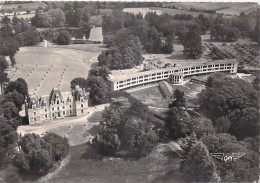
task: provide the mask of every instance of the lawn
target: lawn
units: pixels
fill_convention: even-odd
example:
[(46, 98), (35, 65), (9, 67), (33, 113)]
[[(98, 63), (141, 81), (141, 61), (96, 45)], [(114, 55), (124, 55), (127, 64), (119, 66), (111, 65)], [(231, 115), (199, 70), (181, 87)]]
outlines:
[(28, 85), (29, 92), (36, 93), (39, 97), (43, 95), (49, 95), (53, 87), (59, 87), (62, 92), (70, 91), (70, 81), (77, 77), (82, 77), (87, 78), (88, 72), (91, 68), (91, 64), (97, 61), (97, 58), (103, 48), (96, 44), (76, 45), (61, 46), (48, 44), (51, 46), (46, 48), (40, 45), (31, 47), (22, 47), (19, 52), (15, 55), (16, 63), (16, 67), (12, 68), (10, 66), (10, 70), (8, 74), (11, 80), (15, 80), (20, 77), (25, 79)]
[(164, 98), (158, 86), (158, 85), (154, 86), (153, 86), (146, 88), (131, 92), (130, 94), (134, 97), (138, 99), (147, 105), (152, 107), (161, 108), (168, 108), (168, 106), (171, 101), (172, 100), (166, 99)]
[(71, 147), (70, 156), (70, 161), (60, 172), (49, 179), (44, 180), (57, 183), (62, 182), (75, 182), (79, 183), (83, 182), (100, 183), (123, 183), (127, 182), (132, 183), (143, 183), (150, 182), (158, 177), (162, 177), (169, 172), (178, 168), (179, 164), (179, 160), (173, 152), (171, 152), (169, 148), (165, 147), (159, 147), (155, 148), (153, 152), (146, 157), (138, 159), (130, 159), (112, 158), (106, 157), (97, 152), (91, 145), (87, 144), (83, 144)]

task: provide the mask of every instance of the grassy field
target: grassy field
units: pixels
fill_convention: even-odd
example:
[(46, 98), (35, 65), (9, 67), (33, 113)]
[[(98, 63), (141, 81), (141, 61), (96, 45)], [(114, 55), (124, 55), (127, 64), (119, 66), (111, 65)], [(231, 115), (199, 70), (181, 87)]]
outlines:
[(100, 53), (102, 49), (99, 45), (70, 45), (66, 46), (50, 45), (51, 46), (46, 48), (41, 46), (27, 47), (22, 47), (15, 57), (16, 61), (16, 67), (10, 69), (9, 74), (8, 74), (11, 80), (15, 80), (20, 77), (25, 79), (28, 84), (29, 92), (35, 93), (39, 96), (48, 95), (53, 87), (59, 87), (62, 92), (70, 91), (70, 81), (77, 77), (82, 77), (86, 78), (90, 69), (91, 64), (97, 60), (97, 57)]
[(199, 16), (199, 14), (203, 14), (204, 16), (208, 16), (213, 14), (201, 12), (190, 11), (186, 10), (178, 9), (164, 8), (154, 7), (150, 9), (155, 10), (157, 10), (163, 12), (161, 13), (166, 13), (170, 15), (174, 15), (173, 16), (177, 14), (190, 14), (194, 16), (195, 17)]
[[(9, 9), (24, 10), (28, 10), (26, 9), (33, 11), (34, 9), (34, 12), (37, 8), (42, 7), (44, 6), (39, 2), (35, 1), (35, 2), (22, 3), (10, 4), (5, 4), (0, 8), (5, 10)], [(18, 6), (23, 6), (20, 8), (18, 8)]]
[(151, 87), (139, 90), (132, 92), (131, 93), (132, 96), (138, 99), (144, 103), (149, 106), (160, 108), (167, 108), (169, 104), (170, 101), (171, 103), (171, 100), (167, 99), (164, 98), (158, 86), (156, 85)]
[(150, 182), (158, 177), (162, 177), (169, 172), (178, 168), (179, 164), (179, 160), (174, 153), (171, 152), (169, 148), (165, 147), (159, 147), (155, 148), (153, 152), (146, 157), (138, 159), (133, 159), (129, 160), (118, 158), (113, 158), (105, 157), (96, 151), (94, 148), (87, 144), (82, 144), (77, 146), (72, 147), (70, 153), (70, 161), (60, 172), (49, 179), (46, 179), (47, 182), (52, 182), (56, 183), (63, 182), (74, 182), (81, 183), (85, 182), (98, 183), (127, 183), (125, 182), (134, 183), (143, 183)]
[(260, 6), (256, 3), (244, 2), (239, 3), (225, 2), (209, 2), (211, 3), (205, 2), (177, 2), (173, 3), (165, 3), (167, 7), (168, 6), (174, 6), (181, 9), (188, 9), (192, 8), (198, 10), (215, 10), (217, 13), (222, 14), (236, 15), (240, 15), (241, 12), (244, 12), (246, 14), (251, 13), (251, 12), (256, 10)]

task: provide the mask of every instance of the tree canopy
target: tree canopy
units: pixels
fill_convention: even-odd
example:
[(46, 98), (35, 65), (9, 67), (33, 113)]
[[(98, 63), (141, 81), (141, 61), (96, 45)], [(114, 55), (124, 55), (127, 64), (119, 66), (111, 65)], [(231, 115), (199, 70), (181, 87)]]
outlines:
[(20, 151), (16, 154), (14, 160), (14, 164), (21, 172), (32, 173), (43, 175), (47, 173), (55, 164), (60, 162), (68, 153), (69, 149), (69, 145), (67, 137), (62, 137), (53, 133), (46, 133), (42, 138), (38, 135), (34, 134), (27, 134), (20, 138), (19, 147)]
[(212, 120), (215, 125), (223, 122), (225, 117), (230, 123), (230, 128), (225, 130), (234, 135), (238, 138), (242, 139), (248, 136), (253, 137), (258, 134), (257, 129), (258, 122), (257, 118), (259, 117), (258, 110), (258, 95), (252, 84), (244, 80), (240, 79), (233, 79), (229, 77), (225, 76), (221, 74), (213, 74), (208, 80), (206, 84), (206, 89), (201, 91), (198, 96), (201, 108), (206, 114)]
[(153, 128), (153, 122), (155, 122), (150, 113), (147, 107), (139, 101), (131, 97), (128, 98), (120, 97), (116, 99), (112, 99), (113, 101), (108, 108), (106, 108), (102, 115), (103, 119), (97, 136), (98, 148), (104, 153), (115, 156), (126, 157), (141, 157), (147, 155), (158, 141), (158, 135)]

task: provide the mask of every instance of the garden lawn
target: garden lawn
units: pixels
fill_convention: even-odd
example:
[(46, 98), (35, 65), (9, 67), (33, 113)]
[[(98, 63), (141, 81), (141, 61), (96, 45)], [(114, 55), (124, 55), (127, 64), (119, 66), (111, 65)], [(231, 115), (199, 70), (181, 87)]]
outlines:
[(123, 183), (127, 182), (132, 183), (143, 183), (150, 182), (158, 177), (162, 177), (169, 172), (178, 168), (179, 164), (179, 160), (176, 156), (176, 154), (171, 151), (166, 147), (161, 147), (155, 148), (154, 152), (153, 152), (146, 157), (138, 159), (127, 160), (118, 158), (112, 158), (106, 157), (97, 152), (94, 148), (87, 144), (83, 144), (71, 147), (70, 156), (70, 160), (68, 164), (55, 176), (48, 180), (55, 183), (63, 182), (61, 183), (71, 182), (84, 183), (82, 182), (99, 183)]
[(70, 91), (70, 81), (77, 77), (81, 77), (85, 78), (88, 76), (88, 72), (91, 68), (91, 64), (97, 61), (97, 58), (101, 51), (100, 45), (83, 45), (53, 46), (45, 48), (41, 46), (25, 47), (20, 48), (20, 50), (15, 56), (16, 61), (16, 65), (13, 69), (11, 66), (8, 75), (11, 80), (15, 80), (18, 78), (24, 78), (28, 84), (29, 92), (34, 93), (39, 96), (45, 95), (49, 95), (53, 87), (60, 87), (61, 92), (65, 92)]

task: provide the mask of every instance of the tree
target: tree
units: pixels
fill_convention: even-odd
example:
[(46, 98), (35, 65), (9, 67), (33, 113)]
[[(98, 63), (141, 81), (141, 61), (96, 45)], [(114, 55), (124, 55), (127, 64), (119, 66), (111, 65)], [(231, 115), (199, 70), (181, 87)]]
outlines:
[(89, 96), (91, 100), (94, 105), (102, 104), (108, 102), (107, 91), (108, 93), (108, 88), (103, 78), (98, 76), (93, 76), (89, 79), (90, 83), (90, 92)]
[(158, 142), (158, 137), (157, 133), (153, 129), (153, 124), (154, 120), (150, 117), (148, 108), (143, 104), (139, 101), (130, 96), (127, 98), (118, 96), (118, 98), (114, 98), (110, 106), (103, 111), (102, 116), (102, 120), (99, 131), (98, 130), (97, 143), (98, 143), (96, 147), (102, 152), (110, 155), (122, 157), (139, 157), (146, 156)]
[(189, 136), (191, 133), (191, 127), (190, 127), (192, 122), (188, 117), (183, 109), (175, 107), (173, 107), (169, 109), (166, 121), (166, 130), (168, 131), (168, 135), (170, 139), (177, 139), (177, 138)]
[(11, 103), (15, 104), (16, 107), (18, 111), (21, 111), (22, 110), (22, 106), (24, 103), (24, 97), (23, 95), (18, 93), (17, 91), (14, 91), (9, 93), (5, 95), (4, 96), (4, 101), (9, 102), (13, 102)]
[(258, 75), (253, 81), (252, 84), (254, 88), (258, 91), (259, 91), (260, 87), (260, 79)]
[(203, 136), (201, 139), (208, 148), (210, 153), (221, 152), (225, 154), (225, 155), (229, 155), (235, 152), (243, 152), (246, 154), (240, 158), (235, 161), (228, 161), (224, 163), (218, 159), (214, 159), (217, 166), (217, 169), (221, 178), (223, 182), (251, 182), (255, 181), (259, 178), (258, 171), (259, 173), (258, 147), (256, 150), (254, 144), (259, 141), (257, 138), (253, 139), (254, 138), (246, 138), (242, 141), (237, 141), (235, 137), (228, 134), (225, 133), (221, 134), (211, 135), (213, 134)]
[(61, 31), (58, 35), (55, 41), (57, 44), (62, 45), (69, 45), (71, 42), (71, 36), (68, 31)]
[(5, 58), (5, 57), (0, 55), (0, 79), (1, 91), (3, 94), (3, 84), (9, 81), (9, 78), (7, 77), (7, 73), (5, 73), (5, 71), (8, 67), (8, 63)]
[(7, 17), (9, 16), (4, 16), (1, 20), (2, 23), (5, 24), (9, 24), (11, 20), (9, 20), (11, 19)]
[(65, 158), (69, 151), (69, 142), (67, 138), (63, 137), (60, 136), (54, 133), (49, 133), (43, 137), (43, 140), (47, 143), (49, 147), (52, 147), (52, 151), (51, 149), (53, 159), (57, 162), (57, 161), (61, 161), (64, 157)]
[(172, 38), (167, 37), (166, 40), (165, 46), (164, 44), (161, 49), (162, 53), (169, 54), (171, 54), (172, 53), (174, 49), (173, 46), (173, 42)]
[(65, 17), (64, 12), (60, 9), (50, 9), (48, 12), (48, 14), (50, 17), (52, 21), (51, 22), (51, 23), (53, 27), (59, 27), (63, 26), (65, 21)]
[(184, 47), (183, 54), (187, 55), (192, 58), (199, 58), (202, 54), (202, 50), (201, 35), (196, 31), (190, 31), (184, 36), (183, 45)]
[(16, 143), (17, 139), (17, 135), (16, 130), (10, 123), (10, 121), (2, 117), (0, 117), (0, 161), (2, 166), (4, 163), (4, 159), (8, 157), (9, 154), (13, 154), (15, 151)]
[(83, 78), (77, 78), (73, 79), (70, 83), (71, 87), (71, 89), (75, 89), (75, 86), (78, 85), (82, 88), (83, 88), (88, 91), (89, 90), (87, 80)]
[(21, 46), (33, 46), (37, 44), (41, 41), (40, 39), (40, 35), (38, 31), (35, 29), (36, 30), (30, 29), (29, 30), (25, 30), (27, 31), (21, 33), (22, 35), (23, 43), (22, 45), (19, 41), (20, 45)]
[(38, 28), (38, 27), (41, 28), (46, 28), (50, 27), (52, 23), (52, 19), (50, 15), (47, 13), (42, 13), (39, 11), (37, 11), (34, 17), (32, 17), (31, 21), (32, 25)]
[(188, 156), (190, 153), (191, 148), (198, 142), (198, 140), (195, 133), (194, 132), (190, 135), (192, 136), (187, 137), (187, 143), (183, 144), (182, 147), (183, 151), (182, 153), (180, 165), (180, 169), (182, 172), (185, 166), (186, 161), (188, 157)]
[(19, 116), (19, 112), (14, 103), (10, 102), (5, 102), (4, 104), (3, 102), (3, 107), (4, 117), (9, 120), (15, 118), (17, 118)]
[(181, 107), (186, 108), (186, 101), (185, 97), (184, 92), (178, 89), (176, 89), (173, 94), (174, 98), (174, 100), (170, 105), (169, 103), (169, 108), (176, 107)]
[(240, 139), (249, 136), (254, 136), (258, 133), (256, 132), (258, 121), (258, 113), (255, 111), (258, 111), (258, 96), (257, 92), (254, 88), (251, 83), (240, 79), (234, 79), (225, 76), (215, 77), (220, 75), (213, 75), (209, 80), (206, 85), (206, 89), (201, 91), (199, 95), (199, 102), (201, 108), (209, 118), (213, 120), (213, 124), (218, 118), (223, 117), (228, 118), (230, 124), (229, 133), (236, 135)]
[(127, 69), (132, 68), (136, 65), (140, 65), (143, 61), (142, 52), (142, 47), (138, 37), (134, 36), (130, 36), (122, 42), (117, 46), (110, 47), (108, 50), (104, 51), (99, 55), (98, 60), (99, 61), (98, 65), (101, 66), (106, 66), (110, 69)]
[(213, 126), (212, 121), (210, 121), (210, 120), (206, 118), (199, 117), (197, 118), (193, 118), (191, 124), (191, 129), (190, 131), (195, 133), (198, 139), (199, 139), (204, 135), (206, 134), (207, 135), (216, 133), (215, 132), (215, 130)]
[(218, 175), (216, 170), (216, 166), (214, 162), (210, 156), (207, 147), (201, 142), (196, 142), (191, 148), (184, 165), (183, 172), (188, 176), (188, 180), (194, 182), (200, 181), (205, 182), (216, 181), (220, 181), (220, 179)]
[[(19, 45), (18, 41), (11, 37), (1, 37), (0, 35), (0, 55), (7, 56), (9, 56), (12, 62), (14, 60), (14, 56), (17, 51), (19, 51)], [(12, 66), (14, 65), (13, 63)]]
[(231, 124), (231, 123), (227, 117), (223, 116), (221, 117), (216, 119), (215, 123), (214, 125), (217, 133), (227, 133), (229, 131)]
[(26, 173), (31, 173), (43, 175), (47, 173), (50, 169), (54, 167), (55, 164), (59, 164), (62, 159), (68, 154), (69, 148), (68, 139), (65, 137), (61, 137), (53, 133), (46, 133), (42, 138), (38, 135), (34, 134), (27, 134), (20, 138), (19, 145), (20, 151), (15, 155), (14, 160), (14, 164), (21, 172)]
[(9, 82), (9, 83), (5, 89), (5, 94), (7, 94), (11, 92), (17, 91), (19, 94), (23, 95), (24, 99), (27, 95), (28, 97), (28, 88), (27, 84), (25, 80), (21, 78), (19, 78), (15, 81), (13, 81)]

